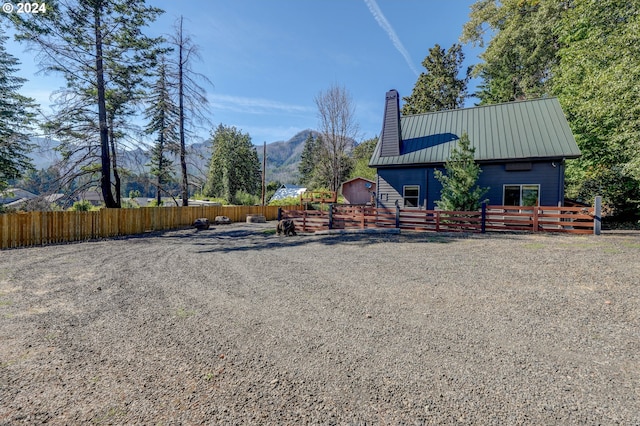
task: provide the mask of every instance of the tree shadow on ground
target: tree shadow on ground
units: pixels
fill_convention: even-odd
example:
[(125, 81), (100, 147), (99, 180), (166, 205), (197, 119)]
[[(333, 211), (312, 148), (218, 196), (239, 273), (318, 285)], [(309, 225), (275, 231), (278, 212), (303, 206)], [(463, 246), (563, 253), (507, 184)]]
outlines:
[(419, 243), (446, 244), (469, 238), (470, 234), (460, 234), (410, 233), (353, 233), (321, 235), (309, 234), (300, 234), (288, 237), (275, 235), (267, 230), (236, 229), (222, 230), (217, 230), (198, 231), (186, 230), (178, 232), (164, 234), (159, 236), (162, 240), (193, 245), (198, 253), (218, 253), (276, 249), (284, 247), (295, 247), (313, 244), (331, 245), (349, 245), (366, 246), (371, 244), (390, 243)]

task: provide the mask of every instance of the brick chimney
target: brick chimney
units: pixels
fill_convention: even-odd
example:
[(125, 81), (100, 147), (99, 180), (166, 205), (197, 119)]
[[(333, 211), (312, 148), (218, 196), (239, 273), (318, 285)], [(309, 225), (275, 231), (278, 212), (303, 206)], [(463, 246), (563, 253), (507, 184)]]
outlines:
[(383, 157), (400, 155), (401, 132), (400, 125), (399, 95), (397, 91), (393, 89), (386, 93), (386, 100), (384, 118), (381, 140), (382, 139), (380, 156)]

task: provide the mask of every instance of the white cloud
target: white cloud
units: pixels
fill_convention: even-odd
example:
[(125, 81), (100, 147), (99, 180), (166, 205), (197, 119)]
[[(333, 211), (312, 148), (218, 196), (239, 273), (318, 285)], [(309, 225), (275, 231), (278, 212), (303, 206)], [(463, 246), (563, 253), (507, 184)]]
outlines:
[(405, 48), (391, 25), (383, 14), (375, 0), (364, 0), (371, 13), (380, 26), (388, 35), (394, 46), (404, 58), (409, 67), (416, 75), (420, 74), (413, 62), (408, 52)]
[(210, 94), (210, 101), (214, 114), (216, 110), (223, 111), (227, 111), (254, 114), (271, 114), (273, 113), (302, 114), (306, 115), (315, 111), (313, 108), (305, 106), (284, 103), (277, 101), (259, 98), (252, 98), (229, 95), (217, 94)]

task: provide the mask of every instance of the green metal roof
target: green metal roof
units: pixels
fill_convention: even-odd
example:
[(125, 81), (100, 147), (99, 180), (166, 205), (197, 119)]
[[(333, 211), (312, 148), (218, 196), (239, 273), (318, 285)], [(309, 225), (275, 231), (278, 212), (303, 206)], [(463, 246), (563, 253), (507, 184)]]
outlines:
[(546, 98), (535, 100), (514, 102), (400, 117), (401, 137), (400, 156), (380, 156), (382, 137), (378, 143), (369, 164), (374, 167), (427, 164), (441, 164), (446, 161), (461, 135), (466, 132), (475, 151), (475, 159), (480, 162), (505, 161), (522, 161), (553, 158), (578, 158), (581, 154), (557, 98)]

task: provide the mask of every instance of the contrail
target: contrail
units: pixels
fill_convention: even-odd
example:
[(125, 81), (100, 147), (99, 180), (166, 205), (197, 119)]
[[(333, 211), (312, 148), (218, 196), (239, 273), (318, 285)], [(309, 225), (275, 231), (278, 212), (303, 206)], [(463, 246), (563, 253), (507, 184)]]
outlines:
[(371, 13), (382, 29), (387, 33), (393, 44), (403, 57), (410, 68), (416, 75), (420, 74), (418, 70), (413, 63), (410, 56), (392, 27), (380, 9), (375, 0), (364, 0)]

